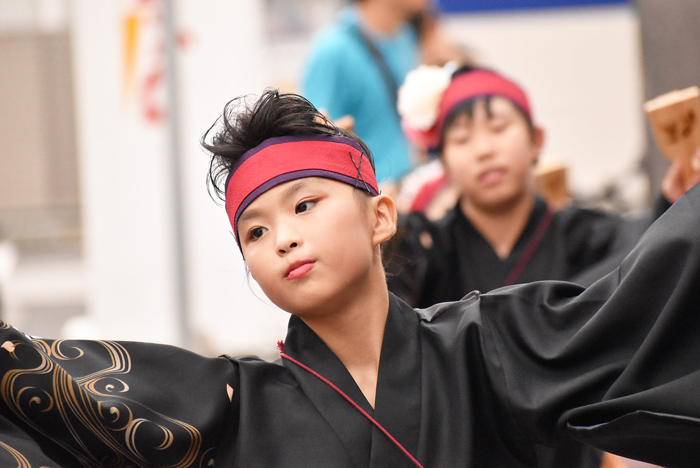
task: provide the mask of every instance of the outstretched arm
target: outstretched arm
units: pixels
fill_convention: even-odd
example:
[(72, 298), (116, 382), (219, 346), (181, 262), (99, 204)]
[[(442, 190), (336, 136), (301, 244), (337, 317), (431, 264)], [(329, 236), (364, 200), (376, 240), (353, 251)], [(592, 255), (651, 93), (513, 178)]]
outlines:
[(228, 360), (205, 358), (184, 350), (165, 345), (127, 342), (31, 339), (5, 323), (0, 322), (0, 466), (178, 466), (182, 467), (207, 466), (208, 460), (213, 460), (222, 425), (230, 408), (231, 392), (235, 386), (236, 370)]

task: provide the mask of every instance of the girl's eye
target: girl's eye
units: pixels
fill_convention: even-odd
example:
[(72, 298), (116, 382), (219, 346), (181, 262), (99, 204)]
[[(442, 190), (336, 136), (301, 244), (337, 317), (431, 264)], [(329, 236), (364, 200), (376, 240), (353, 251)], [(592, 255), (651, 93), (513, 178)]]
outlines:
[(317, 202), (312, 200), (306, 200), (308, 201), (303, 201), (299, 203), (296, 207), (295, 212), (297, 213), (301, 213), (307, 211), (313, 207)]
[(504, 122), (498, 122), (493, 124), (492, 125), (492, 131), (496, 133), (500, 133), (504, 131), (508, 127), (508, 123)]
[(446, 142), (448, 141), (453, 144), (465, 144), (469, 142), (471, 138), (473, 133), (471, 128), (464, 128), (457, 131), (451, 132), (451, 134), (446, 134), (445, 138)]
[(469, 135), (467, 134), (462, 134), (458, 135), (455, 135), (448, 139), (446, 139), (446, 143), (453, 145), (465, 145), (470, 142), (469, 141)]
[(261, 227), (258, 227), (254, 228), (249, 231), (249, 235), (250, 239), (255, 240), (260, 238), (267, 230), (267, 228)]

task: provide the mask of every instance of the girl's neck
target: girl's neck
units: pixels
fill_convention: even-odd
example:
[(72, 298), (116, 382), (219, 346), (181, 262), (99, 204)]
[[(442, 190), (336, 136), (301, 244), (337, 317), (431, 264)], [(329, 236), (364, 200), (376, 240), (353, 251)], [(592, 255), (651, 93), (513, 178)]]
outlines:
[(326, 313), (302, 317), (305, 323), (314, 331), (343, 363), (354, 379), (373, 408), (374, 406), (378, 373), (382, 344), (389, 306), (389, 298), (383, 268), (373, 269), (364, 285), (359, 286), (343, 304)]
[(394, 34), (399, 27), (406, 19), (402, 16), (401, 12), (387, 5), (383, 2), (366, 1), (359, 3), (359, 10), (364, 22), (374, 31), (389, 35)]
[(533, 192), (528, 192), (516, 200), (497, 209), (482, 207), (472, 203), (464, 197), (460, 202), (460, 206), (463, 213), (477, 230), (489, 243), (499, 258), (504, 259), (508, 257), (525, 228), (530, 218), (536, 198)]

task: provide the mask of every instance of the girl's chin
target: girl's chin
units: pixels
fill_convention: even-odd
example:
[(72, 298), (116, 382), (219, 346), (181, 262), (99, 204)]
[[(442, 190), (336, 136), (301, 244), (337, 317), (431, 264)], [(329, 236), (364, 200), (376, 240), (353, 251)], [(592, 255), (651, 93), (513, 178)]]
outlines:
[(498, 211), (506, 210), (518, 204), (518, 203), (523, 197), (509, 193), (494, 193), (489, 196), (483, 196), (483, 194), (476, 199), (474, 204), (478, 206), (483, 210)]

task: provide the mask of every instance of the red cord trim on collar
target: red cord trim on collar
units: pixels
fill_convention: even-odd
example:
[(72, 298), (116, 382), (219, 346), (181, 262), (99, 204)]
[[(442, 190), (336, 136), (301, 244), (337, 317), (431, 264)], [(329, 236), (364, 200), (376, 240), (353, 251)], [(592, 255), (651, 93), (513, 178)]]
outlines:
[(541, 220), (527, 245), (511, 271), (505, 281), (503, 286), (509, 286), (515, 284), (519, 277), (523, 272), (540, 243), (550, 224), (554, 215), (554, 211), (548, 206), (545, 214)]
[(293, 358), (282, 352), (285, 345), (281, 342), (278, 342), (278, 350), (280, 347), (280, 343), (282, 349), (280, 353), (280, 357), (288, 360), (315, 376), (325, 383), (338, 393), (345, 399), (372, 423), (414, 463), (418, 468), (424, 468), (393, 436), (370, 415), (339, 388), (329, 380), (310, 368)]

